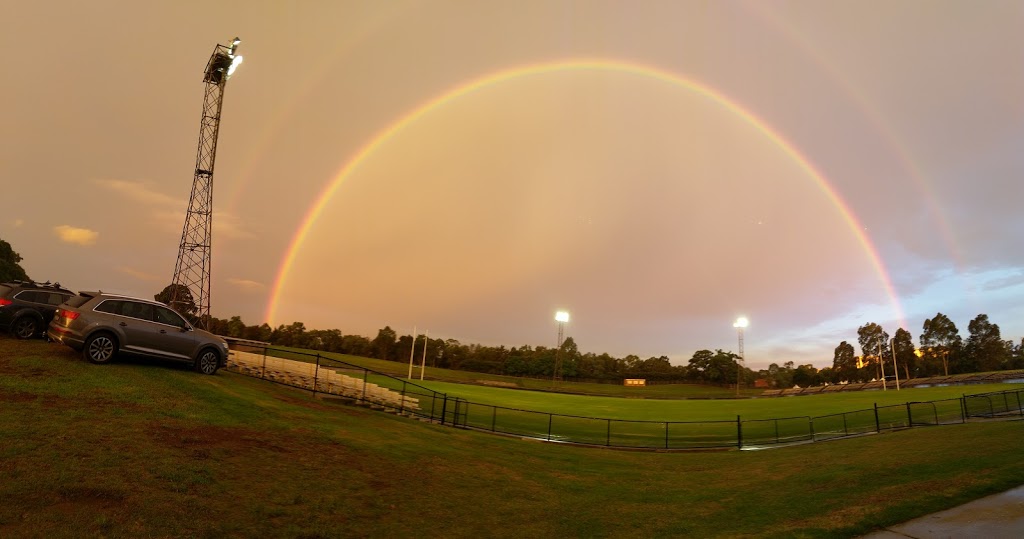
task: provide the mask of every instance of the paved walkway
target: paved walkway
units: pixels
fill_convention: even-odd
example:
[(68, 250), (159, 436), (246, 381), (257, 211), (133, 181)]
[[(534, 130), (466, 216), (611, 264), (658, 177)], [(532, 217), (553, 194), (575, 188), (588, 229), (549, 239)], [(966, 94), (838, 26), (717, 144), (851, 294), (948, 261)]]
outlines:
[(1024, 485), (1002, 493), (993, 495), (944, 511), (922, 517), (866, 535), (863, 539), (937, 539), (956, 538), (1019, 539), (1024, 537)]

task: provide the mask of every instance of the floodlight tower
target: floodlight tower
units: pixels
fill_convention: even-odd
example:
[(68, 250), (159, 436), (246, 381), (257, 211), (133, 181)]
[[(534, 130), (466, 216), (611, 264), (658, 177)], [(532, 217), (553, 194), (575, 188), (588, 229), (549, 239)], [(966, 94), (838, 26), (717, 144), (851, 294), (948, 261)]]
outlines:
[(208, 328), (210, 314), (212, 200), (212, 182), (225, 84), (242, 60), (242, 56), (236, 54), (240, 40), (236, 36), (229, 46), (217, 44), (205, 68), (203, 82), (206, 83), (194, 179), (173, 276), (170, 305), (184, 314), (191, 310), (187, 298), (189, 294), (196, 309), (193, 313), (199, 326)]
[(738, 346), (740, 359), (737, 363), (737, 376), (736, 395), (739, 396), (740, 383), (741, 377), (742, 367), (745, 362), (744, 349), (744, 335), (743, 337), (744, 328), (748, 327), (749, 323), (748, 319), (744, 317), (739, 317), (732, 326), (737, 329), (738, 335)]
[(553, 382), (557, 381), (562, 379), (562, 364), (560, 350), (563, 343), (564, 331), (564, 324), (569, 321), (569, 313), (565, 311), (557, 311), (554, 319), (558, 322), (558, 335), (554, 369), (553, 374)]

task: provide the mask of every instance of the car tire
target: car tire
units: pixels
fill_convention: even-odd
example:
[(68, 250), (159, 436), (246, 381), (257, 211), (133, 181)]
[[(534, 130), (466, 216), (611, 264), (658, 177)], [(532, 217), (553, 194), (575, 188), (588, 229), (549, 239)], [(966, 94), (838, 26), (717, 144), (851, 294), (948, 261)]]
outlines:
[(34, 319), (28, 316), (21, 316), (15, 320), (11, 325), (11, 331), (14, 336), (19, 339), (28, 339), (33, 337), (39, 332), (38, 325)]
[(212, 375), (216, 373), (220, 366), (220, 357), (218, 353), (212, 349), (207, 348), (200, 351), (199, 355), (194, 364), (195, 370), (203, 374)]
[(97, 364), (104, 364), (108, 363), (113, 359), (117, 352), (117, 342), (115, 338), (108, 333), (97, 333), (90, 336), (86, 341), (83, 348), (83, 354), (85, 358), (92, 363)]

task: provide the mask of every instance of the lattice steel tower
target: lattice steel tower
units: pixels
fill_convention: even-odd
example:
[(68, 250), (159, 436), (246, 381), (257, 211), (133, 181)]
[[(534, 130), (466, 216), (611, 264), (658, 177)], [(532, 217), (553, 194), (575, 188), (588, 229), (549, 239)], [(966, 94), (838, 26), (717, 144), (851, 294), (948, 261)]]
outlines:
[(212, 184), (222, 106), (226, 83), (237, 66), (241, 63), (242, 57), (235, 54), (240, 41), (237, 36), (229, 46), (217, 44), (206, 66), (203, 80), (206, 85), (204, 99), (194, 179), (172, 281), (171, 306), (180, 312), (196, 317), (198, 325), (204, 328), (209, 328), (210, 314), (212, 202), (213, 189)]

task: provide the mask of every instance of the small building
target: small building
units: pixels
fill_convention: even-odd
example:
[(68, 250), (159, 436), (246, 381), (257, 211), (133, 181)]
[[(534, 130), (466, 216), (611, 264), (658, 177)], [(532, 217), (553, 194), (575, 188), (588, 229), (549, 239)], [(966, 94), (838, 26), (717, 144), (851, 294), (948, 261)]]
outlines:
[(624, 386), (646, 386), (646, 379), (624, 379)]

